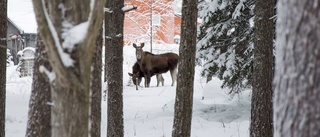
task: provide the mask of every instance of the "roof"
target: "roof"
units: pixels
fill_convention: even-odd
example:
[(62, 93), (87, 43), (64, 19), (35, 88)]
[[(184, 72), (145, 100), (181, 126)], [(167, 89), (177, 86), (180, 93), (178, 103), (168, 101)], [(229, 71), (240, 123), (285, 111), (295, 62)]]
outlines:
[(9, 18), (6, 19), (16, 28), (21, 32), (23, 30), (21, 29)]
[(8, 15), (9, 21), (13, 24), (20, 30), (24, 31), (24, 33), (37, 33), (37, 25), (34, 11), (33, 7), (32, 0), (8, 0)]

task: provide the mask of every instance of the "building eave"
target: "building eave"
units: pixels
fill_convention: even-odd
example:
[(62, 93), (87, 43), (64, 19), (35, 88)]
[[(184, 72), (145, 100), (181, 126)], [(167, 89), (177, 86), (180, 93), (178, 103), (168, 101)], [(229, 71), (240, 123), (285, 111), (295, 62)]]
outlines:
[(20, 31), (20, 33), (24, 31), (18, 27), (8, 16), (7, 20), (16, 28)]

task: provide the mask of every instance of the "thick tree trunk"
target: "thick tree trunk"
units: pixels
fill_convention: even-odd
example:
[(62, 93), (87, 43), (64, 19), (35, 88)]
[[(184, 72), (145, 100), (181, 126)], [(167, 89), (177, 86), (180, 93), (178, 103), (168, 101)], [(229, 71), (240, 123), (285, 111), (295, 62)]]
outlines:
[(51, 127), (50, 123), (51, 115), (51, 110), (49, 104), (48, 106), (48, 102), (51, 102), (51, 98), (50, 85), (48, 80), (45, 76), (44, 74), (40, 73), (39, 68), (40, 66), (44, 66), (49, 69), (51, 70), (51, 67), (49, 63), (47, 54), (43, 43), (41, 40), (40, 35), (38, 35), (36, 54), (34, 65), (33, 80), (30, 100), (29, 103), (29, 109), (27, 126), (26, 137), (50, 137), (51, 135)]
[(4, 0), (0, 2), (0, 45), (0, 137), (5, 137), (5, 118), (6, 90), (6, 65), (7, 47), (6, 37), (7, 29), (7, 0)]
[[(44, 3), (45, 0), (34, 0), (33, 2), (38, 24), (38, 28), (47, 50), (50, 64), (54, 72), (48, 75), (50, 79), (52, 100), (51, 115), (52, 137), (85, 137), (89, 135), (89, 122), (90, 90), (90, 82), (91, 66), (94, 47), (98, 32), (102, 21), (104, 0), (83, 0), (80, 2), (76, 0), (60, 1), (54, 1), (48, 0)], [(79, 40), (81, 38), (72, 35), (84, 35), (83, 33), (87, 34)], [(71, 30), (84, 31), (78, 34), (71, 31)], [(79, 38), (77, 42), (73, 41), (75, 38)], [(79, 28), (84, 29), (86, 30), (80, 30)]]
[(107, 82), (108, 102), (108, 108), (107, 110), (108, 114), (107, 134), (108, 137), (124, 137), (123, 114), (123, 80), (122, 82), (123, 74), (123, 31), (124, 13), (122, 9), (124, 5), (124, 0), (106, 0), (106, 7), (113, 12), (105, 12), (105, 46), (106, 46), (105, 50), (106, 78)]
[(80, 137), (84, 137), (88, 136), (89, 122), (88, 124), (89, 116), (89, 86), (85, 86), (86, 83), (82, 82), (78, 79), (74, 77), (69, 75), (69, 79), (59, 78), (62, 81), (56, 81), (55, 84), (57, 85), (52, 88), (52, 98), (53, 102), (52, 111), (52, 117), (51, 121), (52, 125), (52, 133), (53, 137), (59, 137), (63, 136), (68, 137), (73, 137), (75, 136)]
[(250, 136), (253, 137), (273, 137), (273, 112), (272, 103), (273, 91), (272, 87), (273, 73), (273, 45), (274, 27), (274, 23), (272, 18), (274, 15), (274, 1), (256, 0), (254, 12), (255, 12), (255, 18), (254, 50), (253, 78), (252, 100), (251, 111)]
[(275, 81), (275, 98), (274, 102), (275, 136), (278, 137), (320, 137), (320, 102), (319, 104), (320, 96), (320, 68), (320, 24), (319, 20), (320, 16), (320, 8), (319, 1), (315, 0), (302, 1), (300, 0), (279, 0), (278, 6), (277, 29), (277, 49)]
[(180, 58), (177, 82), (176, 94), (175, 105), (174, 119), (172, 135), (174, 137), (189, 137), (191, 132), (192, 108), (193, 104), (194, 76), (195, 58), (196, 44), (197, 17), (197, 0), (183, 0), (182, 9), (182, 14), (181, 37), (181, 41), (179, 51)]
[(90, 134), (91, 132), (91, 137), (100, 137), (101, 133), (100, 129), (101, 121), (101, 86), (102, 82), (101, 78), (102, 72), (102, 26), (99, 31), (99, 35), (97, 38), (95, 46), (95, 51), (94, 51), (92, 67), (93, 68), (91, 74), (92, 75), (91, 82), (91, 93), (92, 91), (91, 100), (91, 129)]

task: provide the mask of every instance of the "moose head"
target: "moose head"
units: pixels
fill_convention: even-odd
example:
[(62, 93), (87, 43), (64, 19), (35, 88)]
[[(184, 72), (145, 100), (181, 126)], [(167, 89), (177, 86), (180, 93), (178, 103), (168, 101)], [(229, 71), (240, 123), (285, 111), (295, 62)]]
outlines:
[(144, 43), (141, 43), (140, 46), (138, 46), (134, 43), (133, 42), (133, 46), (136, 50), (136, 56), (137, 60), (141, 60), (143, 57), (144, 52), (142, 48), (144, 47)]
[(133, 83), (135, 85), (140, 85), (142, 76), (141, 77), (140, 72), (135, 72), (137, 73), (128, 73), (130, 77), (131, 75)]

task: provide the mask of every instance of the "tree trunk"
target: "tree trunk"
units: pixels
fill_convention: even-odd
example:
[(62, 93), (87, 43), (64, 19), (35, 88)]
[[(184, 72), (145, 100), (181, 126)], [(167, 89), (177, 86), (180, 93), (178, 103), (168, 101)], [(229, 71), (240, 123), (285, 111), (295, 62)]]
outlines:
[(7, 2), (8, 1), (4, 0), (0, 2), (0, 45), (0, 137), (5, 137), (5, 118), (6, 90), (6, 68), (7, 44), (6, 40), (7, 26)]
[(93, 57), (93, 62), (92, 67), (93, 69), (91, 73), (92, 76), (91, 81), (91, 93), (92, 91), (91, 100), (91, 129), (90, 134), (91, 132), (91, 137), (100, 137), (101, 133), (100, 129), (101, 121), (101, 87), (102, 79), (101, 81), (102, 67), (102, 26), (99, 31), (99, 34), (96, 41), (94, 54)]
[(47, 52), (45, 51), (45, 47), (41, 39), (39, 34), (38, 36), (36, 54), (34, 65), (33, 80), (30, 100), (29, 103), (29, 109), (27, 126), (26, 137), (50, 137), (51, 135), (51, 127), (50, 123), (51, 115), (51, 110), (49, 104), (48, 106), (48, 102), (51, 102), (51, 98), (50, 85), (48, 80), (45, 76), (44, 74), (40, 73), (39, 68), (40, 66), (44, 66), (49, 69), (51, 70), (51, 67), (48, 60)]
[(278, 137), (320, 137), (320, 106), (319, 102), (320, 98), (320, 68), (320, 38), (320, 24), (319, 20), (320, 16), (320, 6), (318, 0), (310, 0), (306, 1), (296, 0), (279, 0), (277, 9), (278, 13), (277, 22), (277, 49), (275, 81), (275, 98), (274, 102), (275, 136)]
[(90, 81), (91, 67), (94, 45), (102, 20), (103, 14), (103, 8), (104, 0), (98, 0), (94, 1), (90, 0), (83, 0), (80, 2), (76, 0), (60, 1), (54, 1), (48, 0), (44, 3), (45, 0), (34, 0), (33, 2), (39, 31), (46, 47), (48, 54), (49, 61), (53, 71), (50, 73), (44, 69), (39, 70), (47, 75), (50, 80), (52, 101), (51, 114), (52, 136), (55, 137), (85, 137), (89, 135), (89, 121), (90, 89)]
[(122, 9), (124, 5), (124, 0), (106, 0), (106, 8), (113, 12), (105, 12), (105, 47), (106, 45), (105, 52), (106, 75), (107, 85), (108, 99), (107, 120), (108, 118), (107, 127), (107, 137), (124, 137), (123, 114), (123, 79), (123, 31), (124, 17), (124, 13)]
[(252, 100), (251, 111), (250, 136), (253, 137), (273, 137), (273, 113), (272, 102), (273, 92), (272, 87), (273, 73), (273, 45), (274, 27), (274, 23), (272, 18), (274, 15), (274, 1), (256, 0), (254, 12), (255, 12), (255, 18), (254, 50), (253, 78)]
[(196, 45), (197, 23), (197, 0), (183, 0), (182, 9), (182, 13), (181, 36), (181, 41), (179, 51), (180, 59), (178, 71), (178, 75), (176, 92), (175, 107), (173, 128), (172, 135), (174, 137), (189, 137), (191, 132), (192, 109), (193, 103), (194, 76), (195, 58)]

